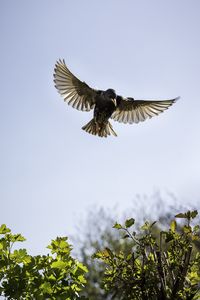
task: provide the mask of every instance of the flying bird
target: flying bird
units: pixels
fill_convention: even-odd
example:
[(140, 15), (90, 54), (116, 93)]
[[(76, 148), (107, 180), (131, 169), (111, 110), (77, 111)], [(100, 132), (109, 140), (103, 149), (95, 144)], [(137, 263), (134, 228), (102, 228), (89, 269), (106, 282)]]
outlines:
[(117, 135), (109, 121), (110, 118), (116, 121), (131, 124), (140, 122), (159, 114), (170, 107), (179, 97), (167, 100), (136, 100), (130, 97), (125, 98), (116, 94), (115, 90), (110, 88), (105, 91), (94, 89), (73, 75), (66, 65), (64, 60), (58, 60), (55, 66), (54, 73), (54, 80), (55, 86), (60, 94), (68, 104), (77, 109), (77, 110), (86, 111), (94, 110), (93, 119), (81, 128), (91, 134), (101, 137), (106, 137), (110, 135), (118, 136)]

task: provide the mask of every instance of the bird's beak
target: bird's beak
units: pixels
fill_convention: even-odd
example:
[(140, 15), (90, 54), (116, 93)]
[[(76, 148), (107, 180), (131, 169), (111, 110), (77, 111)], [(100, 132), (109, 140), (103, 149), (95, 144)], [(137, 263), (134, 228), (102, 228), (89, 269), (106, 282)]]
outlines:
[(117, 106), (117, 102), (115, 97), (114, 99), (111, 99), (113, 102), (115, 106)]

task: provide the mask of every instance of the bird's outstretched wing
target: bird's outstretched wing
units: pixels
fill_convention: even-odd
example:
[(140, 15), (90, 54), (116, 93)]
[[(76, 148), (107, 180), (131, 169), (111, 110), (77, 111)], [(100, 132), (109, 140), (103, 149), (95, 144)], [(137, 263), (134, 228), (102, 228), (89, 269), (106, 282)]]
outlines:
[(116, 121), (126, 123), (132, 124), (133, 123), (137, 123), (141, 121), (145, 121), (147, 118), (151, 118), (159, 114), (170, 107), (179, 97), (173, 99), (167, 100), (158, 101), (152, 100), (135, 100), (132, 98), (124, 98), (120, 96), (117, 96), (117, 108), (113, 113), (111, 117), (113, 119)]
[(94, 107), (95, 103), (95, 98), (97, 91), (89, 87), (86, 83), (81, 81), (70, 72), (66, 65), (64, 60), (58, 60), (55, 66), (54, 73), (54, 77), (55, 87), (56, 87), (58, 91), (67, 103), (78, 110), (87, 111), (91, 110)]

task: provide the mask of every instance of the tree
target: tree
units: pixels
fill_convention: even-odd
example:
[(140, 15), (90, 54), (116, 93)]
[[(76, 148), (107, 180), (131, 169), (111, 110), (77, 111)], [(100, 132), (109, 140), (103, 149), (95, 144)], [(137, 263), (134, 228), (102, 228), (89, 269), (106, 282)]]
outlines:
[[(88, 274), (86, 266), (71, 256), (72, 248), (67, 237), (57, 237), (48, 247), (50, 253), (46, 255), (30, 256), (25, 249), (14, 249), (15, 244), (26, 239), (20, 234), (12, 234), (10, 229), (4, 224), (0, 226), (0, 295), (8, 299), (18, 300), (47, 299), (70, 300), (85, 299), (146, 300), (195, 300), (200, 299), (200, 252), (198, 246), (200, 242), (200, 226), (195, 224), (194, 219), (197, 219), (197, 210), (176, 214), (176, 219), (171, 220), (169, 228), (158, 226), (157, 222), (146, 221), (139, 228), (133, 218), (129, 218), (123, 223), (115, 223), (112, 230), (107, 234), (107, 226), (103, 220), (108, 217), (102, 212), (101, 219), (105, 226), (100, 235), (101, 240), (92, 238), (91, 242), (98, 241), (92, 244), (95, 252), (91, 260), (91, 248), (84, 250), (86, 264), (90, 267)], [(91, 275), (87, 277), (91, 269)], [(88, 286), (86, 281), (88, 278)]]
[[(78, 238), (74, 239), (74, 242), (79, 250), (77, 254), (84, 265), (86, 265), (89, 271), (86, 275), (87, 282), (83, 291), (83, 294), (88, 296), (90, 300), (107, 300), (111, 299), (111, 295), (109, 291), (103, 288), (103, 278), (105, 273), (106, 265), (103, 260), (92, 260), (91, 255), (95, 252), (107, 248), (116, 253), (122, 252), (127, 255), (129, 254), (132, 248), (132, 244), (130, 239), (121, 239), (118, 231), (111, 229), (116, 219), (120, 218), (117, 215), (117, 207), (110, 209), (92, 207), (89, 211), (85, 223), (82, 222), (77, 234)], [(122, 223), (132, 215), (136, 220), (134, 227), (136, 232), (140, 235), (142, 224), (147, 220), (151, 223), (156, 219), (159, 221), (151, 228), (152, 233), (155, 237), (157, 243), (159, 243), (160, 231), (166, 230), (175, 214), (180, 211), (186, 210), (191, 207), (188, 204), (184, 206), (176, 198), (173, 194), (165, 195), (165, 197), (161, 196), (161, 193), (157, 192), (150, 197), (137, 195), (133, 206), (121, 213), (120, 220)], [(200, 251), (200, 241), (194, 241), (198, 251)], [(146, 206), (146, 203), (154, 203), (151, 205)], [(196, 223), (200, 221), (196, 216)], [(179, 230), (179, 224), (177, 224), (177, 230)], [(115, 300), (119, 299), (116, 294)]]
[(26, 239), (20, 234), (12, 234), (10, 229), (4, 224), (0, 228), (0, 295), (6, 297), (6, 299), (26, 299), (30, 300), (33, 299), (42, 300), (46, 299), (67, 300), (72, 300), (81, 299), (79, 294), (86, 282), (85, 275), (87, 268), (81, 263), (71, 257), (71, 252), (72, 248), (68, 241), (67, 237), (58, 237), (46, 248), (50, 249), (51, 253), (47, 255), (30, 256), (25, 249), (13, 250), (13, 246), (18, 242), (22, 242)]
[(124, 225), (115, 222), (114, 228), (124, 233), (124, 239), (130, 239), (132, 243), (132, 250), (127, 254), (122, 251), (119, 252), (113, 251), (108, 247), (95, 253), (93, 257), (101, 260), (106, 264), (105, 275), (103, 280), (105, 289), (112, 295), (112, 299), (131, 300), (184, 300), (199, 299), (200, 295), (200, 252), (195, 250), (194, 241), (200, 240), (199, 229), (199, 225), (192, 226), (191, 222), (197, 215), (197, 211), (189, 211), (185, 213), (176, 214), (176, 218), (186, 219), (186, 223), (181, 226), (177, 227), (177, 220), (172, 220), (170, 227), (167, 231), (160, 231), (159, 236), (159, 244), (157, 241), (157, 237), (153, 235), (152, 230), (156, 222), (151, 223), (147, 222), (141, 227), (142, 234), (132, 230), (135, 221), (133, 218), (126, 220)]

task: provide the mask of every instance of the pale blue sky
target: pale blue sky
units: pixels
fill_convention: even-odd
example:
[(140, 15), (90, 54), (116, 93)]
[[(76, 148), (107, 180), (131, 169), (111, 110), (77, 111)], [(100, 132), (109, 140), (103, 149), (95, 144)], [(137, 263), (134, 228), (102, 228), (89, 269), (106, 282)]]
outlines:
[[(20, 232), (28, 238), (27, 247), (31, 247), (33, 252), (41, 252), (51, 239), (59, 235), (68, 235), (74, 232), (77, 218), (85, 214), (90, 205), (111, 207), (118, 202), (120, 209), (132, 206), (135, 194), (144, 194), (151, 195), (155, 189), (172, 192), (182, 201), (198, 202), (200, 198), (199, 188), (200, 182), (200, 1), (174, 0), (163, 1), (157, 0), (119, 0), (87, 0), (55, 1), (49, 0), (19, 1), (1, 0), (0, 5), (0, 78), (1, 86), (0, 109), (0, 135), (1, 139), (0, 170), (0, 179), (1, 223), (5, 223), (16, 232)], [(106, 89), (110, 87), (115, 88), (118, 94), (140, 99), (169, 98), (181, 96), (180, 100), (164, 114), (137, 125), (127, 125), (111, 122), (119, 136), (102, 139), (86, 133), (80, 128), (91, 119), (92, 113), (78, 112), (65, 104), (53, 86), (53, 67), (58, 58), (64, 58), (71, 71), (94, 88)], [(145, 209), (151, 207), (152, 203), (148, 202)]]

